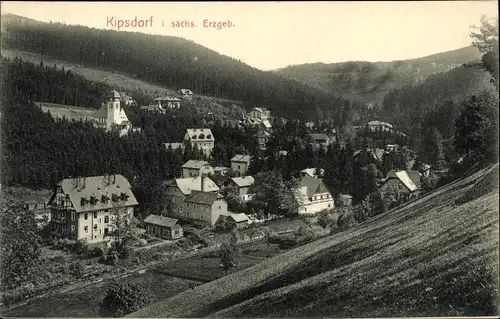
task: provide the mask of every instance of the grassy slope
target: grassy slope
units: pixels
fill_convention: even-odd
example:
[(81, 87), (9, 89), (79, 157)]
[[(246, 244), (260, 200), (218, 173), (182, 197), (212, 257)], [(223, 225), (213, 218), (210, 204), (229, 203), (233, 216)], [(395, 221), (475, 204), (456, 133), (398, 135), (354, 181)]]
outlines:
[(333, 317), (438, 316), (493, 315), (498, 312), (498, 209), (498, 182), (496, 190), (464, 203), (460, 200), (486, 172), (482, 171), (467, 178), (448, 185), (399, 209), (391, 211), (341, 233), (292, 250), (232, 275), (206, 284), (129, 315), (129, 317), (279, 317), (328, 316)]
[(423, 80), (431, 75), (448, 71), (464, 63), (479, 59), (481, 55), (476, 48), (470, 46), (461, 49), (440, 53), (420, 58), (399, 61), (385, 62), (372, 62), (354, 61), (328, 64), (318, 63), (290, 66), (276, 71), (277, 74), (289, 79), (293, 79), (323, 91), (363, 102), (381, 102), (384, 96), (389, 90), (407, 84), (412, 83), (416, 80)]

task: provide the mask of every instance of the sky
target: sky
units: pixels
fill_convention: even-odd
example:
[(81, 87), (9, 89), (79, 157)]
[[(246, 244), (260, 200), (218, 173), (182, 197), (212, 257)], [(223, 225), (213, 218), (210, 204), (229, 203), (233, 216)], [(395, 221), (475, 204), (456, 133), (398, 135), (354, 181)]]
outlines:
[[(460, 48), (470, 45), (470, 25), (479, 25), (481, 16), (498, 17), (498, 1), (437, 1), (387, 2), (196, 2), (25, 2), (2, 1), (1, 14), (10, 13), (45, 22), (51, 21), (97, 28), (117, 30), (118, 20), (140, 20), (145, 25), (133, 27), (123, 27), (118, 30), (177, 36), (192, 40), (219, 53), (230, 56), (262, 70), (270, 70), (297, 64), (321, 62), (328, 63), (351, 61), (387, 61), (409, 59)], [(193, 22), (195, 26), (172, 26), (177, 21)], [(211, 22), (225, 22), (225, 27), (217, 28)]]

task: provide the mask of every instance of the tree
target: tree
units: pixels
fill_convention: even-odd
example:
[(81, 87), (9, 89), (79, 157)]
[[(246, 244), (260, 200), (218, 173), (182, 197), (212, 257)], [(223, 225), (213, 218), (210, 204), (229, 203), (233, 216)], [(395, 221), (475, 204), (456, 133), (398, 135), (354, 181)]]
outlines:
[(354, 215), (353, 215), (357, 222), (362, 222), (369, 218), (377, 215), (386, 211), (387, 211), (386, 203), (385, 202), (379, 193), (375, 191), (369, 194), (365, 199), (355, 206), (353, 207)]
[(223, 242), (221, 245), (219, 252), (219, 257), (221, 262), (221, 266), (224, 270), (226, 275), (229, 270), (237, 266), (237, 257), (236, 246), (229, 242)]
[(498, 18), (494, 19), (489, 19), (485, 16), (481, 16), (481, 27), (473, 26), (471, 28), (477, 30), (471, 32), (470, 35), (473, 39), (473, 46), (478, 48), (480, 52), (484, 53), (481, 66), (491, 74), (492, 78), (492, 83), (496, 85), (497, 92), (499, 88), (499, 57), (498, 22)]
[(295, 207), (294, 200), (293, 186), (297, 183), (295, 179), (287, 182), (284, 181), (280, 172), (274, 170), (272, 171), (258, 173), (255, 177), (255, 182), (251, 189), (255, 191), (255, 195), (252, 199), (252, 207), (263, 209), (267, 214), (271, 213), (283, 215), (292, 213)]
[(317, 216), (317, 221), (318, 225), (322, 227), (324, 230), (324, 234), (326, 234), (326, 228), (332, 224), (333, 220), (333, 218), (329, 210), (323, 210), (319, 212)]
[(39, 262), (42, 240), (39, 236), (35, 218), (32, 213), (25, 209), (21, 202), (2, 199), (1, 234), (1, 274), (2, 286), (5, 288), (14, 288), (31, 279), (34, 274), (34, 270)]
[(112, 316), (115, 317), (121, 317), (129, 313), (134, 312), (148, 305), (150, 301), (149, 292), (141, 286), (129, 283), (119, 282), (114, 280), (107, 289), (106, 294), (100, 305), (102, 315), (106, 317)]
[(454, 141), (455, 149), (459, 155), (465, 155), (468, 160), (475, 162), (485, 159), (497, 160), (498, 152), (497, 148), (498, 144), (498, 95), (492, 92), (483, 92), (482, 94), (470, 97), (467, 101), (464, 102), (464, 107), (456, 122), (456, 129)]
[(133, 241), (138, 239), (138, 231), (137, 227), (139, 223), (134, 217), (129, 214), (126, 208), (113, 207), (110, 211), (111, 213), (109, 226), (111, 230), (109, 234), (113, 239), (114, 246), (119, 254), (126, 258), (130, 249), (130, 245)]

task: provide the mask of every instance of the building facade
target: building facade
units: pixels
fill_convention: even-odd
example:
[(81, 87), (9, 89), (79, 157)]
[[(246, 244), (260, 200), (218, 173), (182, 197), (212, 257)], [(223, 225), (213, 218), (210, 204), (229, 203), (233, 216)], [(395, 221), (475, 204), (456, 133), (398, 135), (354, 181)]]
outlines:
[(251, 200), (255, 194), (251, 191), (253, 185), (254, 185), (255, 181), (253, 177), (251, 176), (247, 176), (243, 177), (236, 177), (231, 179), (232, 184), (234, 185), (238, 192), (238, 194), (240, 198), (243, 202), (247, 202)]
[(314, 214), (322, 210), (327, 209), (334, 209), (334, 200), (331, 194), (320, 178), (315, 178), (307, 176), (303, 176), (298, 187), (295, 191), (295, 197), (297, 201), (298, 205), (298, 214)]
[(247, 155), (237, 154), (230, 160), (231, 164), (231, 171), (236, 172), (241, 176), (245, 175), (248, 170), (250, 163), (251, 159), (250, 155)]
[(191, 177), (195, 177), (204, 175), (207, 176), (211, 176), (215, 174), (215, 170), (214, 169), (208, 162), (204, 161), (192, 160), (190, 160), (183, 165), (182, 166), (182, 177), (184, 178)]
[(165, 239), (170, 240), (178, 239), (183, 237), (183, 228), (177, 222), (179, 221), (176, 219), (163, 216), (151, 214), (147, 217), (144, 220), (145, 229), (147, 233), (156, 237)]
[(134, 209), (138, 203), (126, 178), (121, 175), (108, 175), (106, 176), (85, 177), (70, 179), (65, 179), (58, 183), (55, 191), (48, 202), (51, 212), (52, 228), (57, 237), (79, 240), (84, 240), (90, 243), (100, 242), (112, 238), (108, 236), (113, 230), (115, 218), (133, 218)]
[(179, 91), (178, 89), (178, 94), (184, 99), (188, 101), (192, 101), (194, 93), (189, 89), (180, 89)]
[(215, 139), (210, 129), (203, 128), (201, 129), (187, 129), (187, 132), (185, 134), (184, 140), (189, 143), (193, 149), (196, 148), (201, 151), (206, 157), (210, 157), (212, 153), (215, 143)]
[(180, 109), (181, 105), (181, 99), (175, 98), (177, 97), (167, 96), (163, 96), (165, 97), (159, 97), (154, 99), (155, 103), (159, 110), (164, 112), (167, 109)]
[(420, 187), (420, 173), (416, 171), (397, 171), (391, 170), (386, 176), (381, 185), (379, 189), (380, 194), (385, 198), (392, 196), (396, 198), (402, 198), (408, 200), (416, 197), (419, 195)]

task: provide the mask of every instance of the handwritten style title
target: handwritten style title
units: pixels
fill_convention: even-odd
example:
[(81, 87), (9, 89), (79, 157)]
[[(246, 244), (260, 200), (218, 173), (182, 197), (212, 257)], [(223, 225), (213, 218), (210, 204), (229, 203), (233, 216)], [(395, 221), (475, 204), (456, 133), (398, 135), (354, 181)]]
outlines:
[[(226, 28), (231, 28), (236, 26), (231, 20), (223, 21), (212, 21), (205, 19), (199, 24), (194, 21), (190, 20), (185, 20), (161, 21), (161, 27), (182, 28), (195, 28), (200, 25), (204, 28), (211, 28), (219, 30)], [(132, 19), (118, 19), (116, 16), (106, 17), (106, 27), (115, 29), (119, 31), (124, 28), (149, 28), (154, 27), (155, 23), (154, 15), (144, 19), (140, 19), (136, 16)]]

